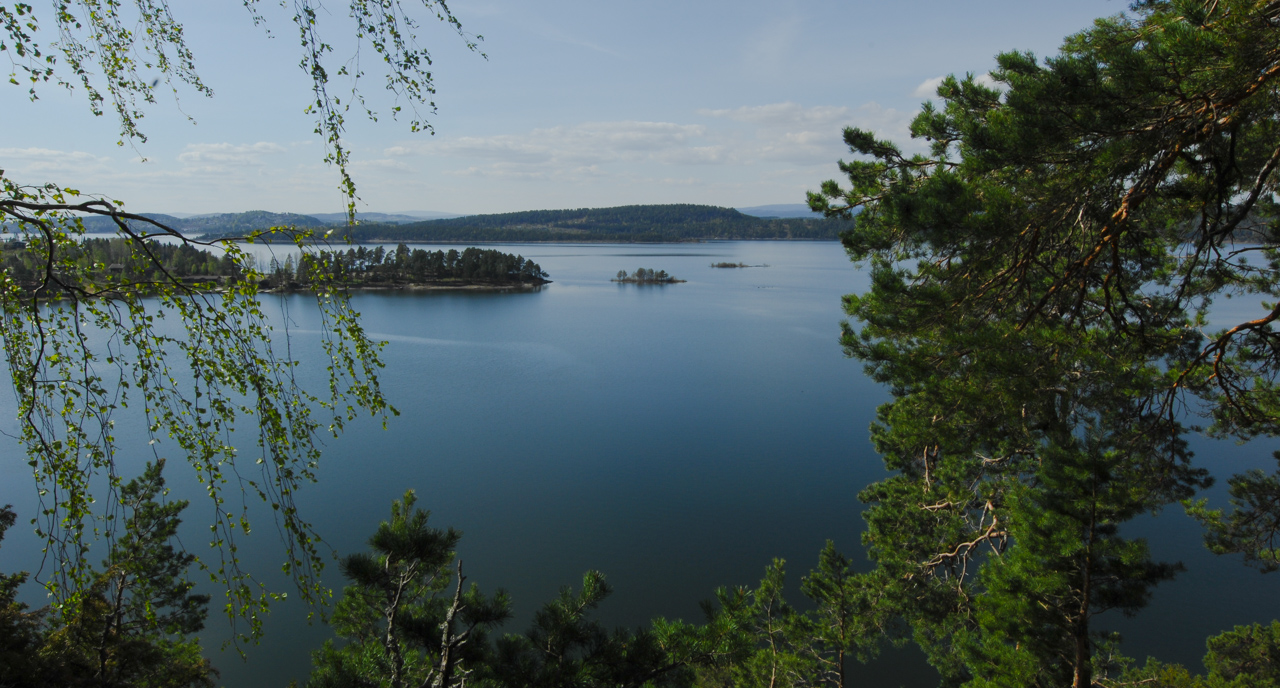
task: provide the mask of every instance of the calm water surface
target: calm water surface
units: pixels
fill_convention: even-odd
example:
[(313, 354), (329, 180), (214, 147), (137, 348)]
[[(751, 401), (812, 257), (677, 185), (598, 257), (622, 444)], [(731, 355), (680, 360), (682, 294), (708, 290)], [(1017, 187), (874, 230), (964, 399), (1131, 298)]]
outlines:
[[(523, 245), (494, 247), (529, 257), (548, 271), (555, 282), (535, 293), (359, 294), (352, 299), (372, 336), (386, 341), (383, 389), (402, 413), (387, 428), (363, 421), (326, 447), (319, 484), (308, 487), (300, 501), (323, 537), (339, 553), (355, 552), (406, 488), (415, 488), (437, 527), (454, 526), (465, 532), (459, 551), (468, 578), (489, 590), (504, 586), (515, 599), (516, 617), (504, 630), (520, 633), (536, 607), (591, 568), (602, 570), (617, 590), (598, 614), (609, 625), (635, 626), (659, 615), (699, 621), (698, 603), (721, 585), (756, 584), (772, 557), (786, 558), (793, 588), (814, 563), (827, 538), (862, 564), (858, 490), (886, 474), (867, 440), (867, 426), (888, 394), (865, 378), (858, 363), (845, 359), (837, 342), (841, 297), (868, 284), (835, 243), (730, 242), (687, 245)], [(1205, 636), (1235, 625), (1280, 617), (1280, 582), (1204, 552), (1193, 525), (1177, 511), (1130, 526), (1152, 540), (1156, 556), (1185, 561), (1190, 571), (1157, 591), (1151, 608), (1135, 619), (1106, 620), (1125, 634), (1128, 654), (1199, 664)], [(204, 638), (226, 686), (273, 687), (306, 677), (309, 652), (329, 636), (324, 626), (307, 626), (303, 606), (287, 604), (270, 617), (262, 645), (247, 648), (247, 663), (217, 647), (228, 636), (223, 620), (212, 617)], [(934, 674), (913, 651), (897, 651), (861, 670), (861, 686), (931, 686)], [(1267, 447), (1200, 442), (1199, 454), (1216, 471), (1264, 463)], [(278, 298), (300, 349), (315, 344), (317, 327), (304, 295)], [(279, 570), (279, 542), (263, 517), (244, 558), (259, 571)], [(0, 466), (0, 502), (32, 505), (21, 460)], [(608, 281), (619, 269), (660, 268), (689, 281), (666, 286), (620, 285)], [(34, 567), (31, 535), (17, 532), (0, 552), (0, 571)], [(196, 489), (171, 470), (175, 492), (192, 494), (189, 526), (206, 517)], [(768, 267), (712, 269), (721, 260)], [(329, 567), (329, 585), (341, 586), (336, 567)], [(203, 541), (194, 527), (187, 543)]]

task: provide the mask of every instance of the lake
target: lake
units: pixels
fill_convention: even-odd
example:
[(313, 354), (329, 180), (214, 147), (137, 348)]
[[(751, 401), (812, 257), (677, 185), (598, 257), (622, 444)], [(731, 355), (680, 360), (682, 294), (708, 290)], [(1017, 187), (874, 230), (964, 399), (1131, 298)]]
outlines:
[[(793, 593), (828, 538), (865, 569), (857, 491), (886, 475), (866, 433), (877, 405), (889, 399), (837, 345), (842, 295), (866, 288), (867, 281), (835, 242), (728, 242), (672, 245), (490, 245), (533, 259), (554, 282), (533, 293), (358, 293), (352, 299), (372, 337), (386, 341), (383, 390), (401, 412), (384, 432), (377, 422), (359, 422), (326, 447), (318, 482), (298, 499), (322, 536), (341, 554), (358, 550), (406, 488), (414, 488), (436, 527), (455, 526), (465, 533), (458, 551), (470, 581), (511, 592), (517, 617), (503, 630), (521, 633), (535, 609), (589, 569), (603, 570), (616, 590), (597, 617), (611, 625), (639, 626), (655, 615), (700, 620), (697, 603), (722, 585), (756, 584), (773, 556), (787, 559)], [(1124, 632), (1126, 653), (1199, 665), (1205, 637), (1236, 625), (1280, 617), (1280, 578), (1260, 576), (1234, 559), (1213, 557), (1200, 546), (1196, 526), (1177, 510), (1131, 524), (1126, 531), (1149, 536), (1155, 556), (1185, 561), (1189, 571), (1157, 590), (1151, 607), (1134, 619), (1112, 618), (1109, 626)], [(302, 605), (285, 604), (270, 617), (262, 645), (247, 648), (247, 663), (217, 647), (228, 636), (225, 621), (213, 615), (203, 638), (226, 686), (264, 688), (306, 678), (309, 652), (328, 638), (327, 628), (306, 625)], [(862, 686), (933, 686), (936, 676), (915, 651), (905, 649), (852, 672)], [(1271, 447), (1195, 440), (1203, 464), (1223, 475), (1250, 465), (1266, 466)], [(303, 350), (319, 338), (308, 295), (268, 296), (287, 313), (296, 346)], [(20, 527), (34, 501), (23, 461), (0, 463), (0, 502), (18, 505)], [(258, 571), (279, 570), (279, 543), (265, 517), (247, 543), (245, 560)], [(35, 566), (33, 537), (18, 526), (0, 551), (0, 572)], [(664, 270), (688, 282), (670, 285), (614, 284), (611, 276), (640, 267)], [(169, 471), (177, 495), (194, 495), (186, 517), (193, 527), (207, 514), (196, 488), (176, 470)], [(713, 262), (745, 263), (762, 268), (716, 269)], [(11, 396), (0, 407), (1, 418), (13, 418)], [(334, 565), (326, 581), (337, 589), (342, 583)], [(204, 542), (195, 528), (187, 544)], [(1221, 485), (1208, 494), (1222, 500)]]

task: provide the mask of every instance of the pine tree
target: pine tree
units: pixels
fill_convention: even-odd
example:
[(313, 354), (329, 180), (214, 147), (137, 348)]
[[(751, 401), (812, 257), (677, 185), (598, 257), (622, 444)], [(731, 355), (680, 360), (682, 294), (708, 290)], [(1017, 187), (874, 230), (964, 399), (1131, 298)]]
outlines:
[(201, 655), (197, 639), (189, 637), (203, 629), (210, 596), (192, 593), (194, 585), (185, 575), (196, 557), (174, 546), (181, 513), (189, 504), (186, 500), (165, 502), (164, 459), (147, 464), (142, 475), (121, 486), (119, 498), (123, 535), (111, 544), (109, 554), (93, 577), (93, 583), (63, 611), (64, 626), (51, 633), (47, 644), (66, 665), (67, 675), (100, 686), (212, 686), (217, 673)]
[[(3, 685), (23, 688), (41, 685), (47, 672), (38, 654), (45, 631), (45, 611), (29, 611), (28, 605), (17, 601), (18, 588), (27, 581), (28, 574), (24, 572), (9, 574), (0, 573), (0, 675)], [(16, 515), (9, 504), (0, 508), (0, 541), (16, 519)]]
[[(1280, 344), (1273, 326), (1280, 313), (1273, 303), (1237, 327), (1203, 334), (1210, 302), (1225, 293), (1247, 293), (1271, 302), (1280, 291), (1277, 128), (1280, 118), (1280, 24), (1274, 3), (1249, 0), (1151, 0), (1065, 40), (1060, 54), (1042, 61), (1022, 52), (998, 55), (994, 89), (971, 77), (947, 79), (913, 123), (912, 135), (929, 142), (929, 154), (910, 156), (867, 131), (847, 129), (844, 139), (859, 159), (841, 163), (847, 186), (831, 181), (810, 197), (811, 207), (853, 220), (842, 239), (854, 259), (871, 267), (871, 290), (847, 297), (843, 344), (894, 396), (879, 412), (871, 436), (893, 476), (863, 490), (868, 544), (884, 594), (878, 603), (910, 624), (914, 638), (948, 682), (981, 685), (1089, 685), (1096, 652), (1113, 642), (1096, 624), (1104, 610), (1139, 611), (1154, 585), (1176, 573), (1177, 565), (1152, 562), (1143, 543), (1118, 537), (1117, 528), (1127, 520), (1191, 498), (1210, 481), (1187, 450), (1188, 410), (1205, 400), (1219, 434), (1280, 434)], [(1243, 551), (1262, 565), (1275, 560), (1279, 483), (1258, 472), (1231, 481), (1237, 511), (1227, 517), (1200, 507), (1216, 551)]]
[[(342, 573), (352, 582), (344, 590), (331, 622), (334, 631), (348, 642), (340, 648), (330, 642), (313, 655), (314, 670), (307, 684), (310, 688), (357, 686), (447, 688), (463, 685), (468, 674), (481, 664), (487, 645), (484, 633), (510, 617), (510, 601), (503, 590), (491, 597), (484, 596), (475, 585), (465, 589), (460, 561), (451, 573), (455, 547), (462, 534), (454, 529), (441, 530), (428, 526), (429, 512), (416, 508), (416, 495), (409, 489), (401, 500), (392, 503), (391, 518), (383, 522), (368, 542), (371, 552), (350, 555), (342, 559)], [(453, 594), (445, 592), (453, 581)]]

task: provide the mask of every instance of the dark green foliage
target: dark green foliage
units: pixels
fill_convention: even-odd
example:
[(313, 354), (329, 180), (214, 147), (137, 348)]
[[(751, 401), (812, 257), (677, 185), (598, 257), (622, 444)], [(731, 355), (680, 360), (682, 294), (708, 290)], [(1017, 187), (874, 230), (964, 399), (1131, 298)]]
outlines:
[(1273, 622), (1269, 625), (1238, 626), (1231, 631), (1209, 638), (1206, 644), (1208, 651), (1203, 660), (1209, 674), (1202, 676), (1194, 675), (1183, 666), (1163, 663), (1151, 658), (1141, 667), (1129, 666), (1128, 660), (1124, 660), (1115, 677), (1102, 685), (1129, 686), (1151, 686), (1155, 688), (1280, 688), (1280, 622)]
[(460, 562), (450, 571), (460, 532), (427, 527), (428, 513), (415, 508), (415, 495), (409, 490), (402, 501), (393, 503), (391, 520), (382, 523), (369, 542), (371, 552), (344, 557), (341, 568), (350, 581), (335, 611), (331, 625), (344, 644), (329, 642), (313, 655), (313, 671), (306, 685), (312, 688), (436, 687), (473, 686), (484, 688), (624, 688), (689, 686), (695, 678), (695, 668), (721, 668), (742, 655), (749, 640), (741, 631), (739, 605), (726, 600), (719, 611), (706, 604), (707, 624), (700, 626), (658, 619), (650, 630), (608, 630), (589, 616), (612, 591), (600, 572), (588, 571), (579, 590), (563, 587), (559, 596), (538, 610), (527, 633), (490, 640), (488, 632), (510, 618), (510, 601), (503, 591), (486, 598), (475, 585), (464, 588)]
[(660, 284), (681, 283), (686, 281), (670, 275), (664, 270), (655, 270), (641, 267), (629, 274), (624, 270), (619, 271), (612, 282), (647, 284)]
[(819, 687), (841, 688), (857, 685), (852, 661), (864, 662), (878, 654), (881, 645), (893, 634), (892, 619), (882, 611), (886, 608), (879, 601), (882, 584), (868, 576), (853, 573), (849, 562), (829, 541), (819, 556), (818, 567), (802, 580), (801, 591), (811, 602), (809, 611), (800, 612), (785, 600), (785, 561), (774, 559), (757, 589), (735, 588), (716, 591), (720, 609), (709, 613), (705, 633), (732, 620), (733, 631), (722, 645), (726, 650), (720, 661), (702, 662), (699, 685), (730, 685), (743, 688), (798, 688)]
[(203, 629), (210, 596), (191, 593), (194, 585), (184, 576), (195, 557), (173, 547), (181, 512), (189, 505), (187, 501), (161, 502), (166, 491), (162, 474), (164, 460), (148, 463), (143, 475), (125, 484), (120, 491), (122, 536), (114, 542), (90, 588), (81, 592), (62, 613), (65, 626), (54, 631), (47, 641), (53, 653), (61, 658), (70, 677), (92, 677), (90, 684), (101, 686), (212, 686), (213, 668), (201, 657), (197, 641), (186, 637)]
[(587, 688), (670, 688), (707, 685), (707, 677), (734, 672), (734, 664), (747, 656), (753, 639), (743, 630), (744, 598), (741, 591), (718, 591), (719, 607), (703, 603), (706, 621), (702, 626), (656, 618), (650, 629), (608, 629), (588, 617), (612, 591), (601, 573), (588, 570), (578, 592), (569, 587), (562, 588), (559, 597), (545, 604), (536, 614), (530, 629), (524, 635), (507, 635), (495, 643), (490, 677), (494, 688), (557, 688), (564, 686)]
[(850, 561), (836, 550), (833, 542), (829, 540), (819, 556), (818, 566), (802, 582), (800, 591), (817, 606), (808, 614), (804, 630), (807, 640), (807, 651), (813, 659), (817, 685), (829, 685), (841, 688), (854, 683), (848, 680), (849, 658), (864, 662), (877, 655), (884, 637), (891, 631), (888, 618), (883, 615), (884, 606), (878, 603), (880, 591), (872, 577), (853, 573)]
[(412, 284), (437, 284), (536, 285), (546, 283), (547, 274), (537, 264), (518, 255), (506, 254), (496, 250), (470, 247), (460, 252), (454, 249), (431, 251), (410, 248), (401, 243), (389, 252), (380, 246), (373, 249), (361, 247), (340, 251), (323, 251), (302, 254), (295, 270), (288, 264), (272, 268), (271, 279), (283, 285), (292, 280), (303, 287), (318, 278), (336, 280), (341, 283), (390, 286)]
[[(912, 124), (912, 135), (930, 142), (930, 154), (910, 156), (867, 131), (846, 129), (845, 140), (858, 159), (840, 164), (846, 186), (831, 180), (810, 196), (811, 208), (854, 221), (842, 238), (852, 258), (871, 267), (870, 292), (847, 297), (843, 344), (895, 397), (879, 411), (871, 436), (893, 476), (864, 490), (866, 538), (884, 593), (879, 604), (910, 624), (914, 638), (949, 683), (979, 686), (1089, 685), (1098, 653), (1112, 655), (1114, 638), (1096, 628), (1098, 615), (1112, 608), (1134, 614), (1179, 565), (1151, 561), (1144, 543), (1120, 536), (1124, 521), (1191, 498), (1210, 481), (1186, 448), (1187, 410), (1206, 400), (1219, 434), (1280, 434), (1280, 337), (1272, 327), (1280, 312), (1272, 303), (1237, 328), (1204, 335), (1206, 314), (1214, 297), (1241, 293), (1273, 303), (1280, 292), (1276, 192), (1280, 162), (1280, 34), (1272, 4), (1247, 0), (1138, 2), (1132, 15), (1105, 19), (1065, 42), (1059, 55), (1043, 61), (1019, 52), (999, 55), (995, 90), (971, 78), (948, 78)], [(1212, 526), (1210, 541), (1219, 551), (1245, 551), (1262, 564), (1275, 560), (1275, 480), (1259, 472), (1232, 479), (1233, 516), (1199, 512)]]
[(555, 688), (562, 686), (578, 686), (590, 688), (688, 685), (682, 662), (668, 660), (668, 650), (654, 633), (647, 631), (608, 630), (588, 617), (612, 591), (601, 573), (589, 570), (584, 576), (582, 586), (577, 592), (565, 586), (557, 597), (537, 611), (531, 627), (523, 636), (509, 635), (497, 641), (491, 668), (493, 679), (497, 685), (512, 687)]
[[(38, 654), (43, 640), (46, 611), (29, 612), (27, 605), (16, 601), (18, 589), (26, 582), (28, 574), (24, 572), (10, 574), (0, 573), (0, 686), (10, 687), (41, 686), (45, 669)], [(15, 521), (16, 517), (10, 506), (0, 507), (0, 541)]]
[(1182, 566), (1151, 562), (1145, 541), (1120, 538), (1117, 526), (1146, 510), (1146, 491), (1134, 484), (1120, 456), (1086, 446), (1085, 451), (1073, 452), (1049, 449), (1042, 453), (1044, 468), (1037, 473), (1038, 486), (1019, 488), (1008, 500), (1008, 537), (1015, 545), (982, 566), (980, 594), (973, 605), (976, 624), (963, 632), (958, 645), (978, 685), (1027, 686), (1070, 685), (1078, 671), (1088, 681), (1094, 647), (1103, 638), (1092, 626), (1094, 616), (1115, 609), (1131, 615), (1147, 604), (1152, 586), (1171, 578)]
[(1206, 525), (1206, 545), (1217, 554), (1242, 553), (1246, 563), (1265, 572), (1272, 572), (1280, 568), (1280, 474), (1268, 475), (1257, 468), (1232, 477), (1229, 481), (1229, 499), (1233, 509), (1227, 516), (1219, 509), (1208, 509), (1204, 500), (1188, 504), (1188, 513)]
[[(164, 502), (163, 461), (147, 465), (143, 475), (121, 486), (119, 495), (121, 536), (113, 542), (100, 571), (93, 572), (92, 583), (54, 615), (47, 610), (32, 612), (13, 600), (18, 587), (26, 580), (26, 574), (0, 575), (0, 686), (32, 688), (79, 686), (98, 688), (179, 688), (214, 685), (215, 670), (201, 654), (198, 642), (189, 636), (202, 630), (210, 596), (192, 594), (193, 584), (184, 577), (195, 557), (174, 549), (171, 544), (187, 501)], [(0, 508), (0, 538), (14, 520), (13, 511)]]
[(465, 590), (459, 562), (452, 596), (445, 593), (453, 579), (450, 568), (460, 533), (454, 529), (440, 530), (428, 526), (429, 513), (416, 508), (416, 496), (410, 489), (401, 501), (393, 502), (390, 520), (382, 523), (369, 541), (371, 552), (349, 555), (342, 560), (342, 571), (350, 581), (335, 611), (332, 623), (334, 631), (348, 642), (339, 648), (331, 642), (313, 655), (314, 669), (307, 685), (314, 688), (373, 686), (404, 688), (411, 685), (447, 688), (463, 684), (469, 674), (483, 666), (487, 650), (485, 632), (510, 617), (510, 603), (504, 591), (487, 598), (474, 586)]
[(1218, 676), (1228, 680), (1238, 681), (1245, 686), (1280, 686), (1280, 621), (1274, 621), (1268, 626), (1257, 624), (1249, 626), (1238, 626), (1234, 630), (1209, 639), (1207, 643), (1208, 651), (1204, 663), (1211, 676)]

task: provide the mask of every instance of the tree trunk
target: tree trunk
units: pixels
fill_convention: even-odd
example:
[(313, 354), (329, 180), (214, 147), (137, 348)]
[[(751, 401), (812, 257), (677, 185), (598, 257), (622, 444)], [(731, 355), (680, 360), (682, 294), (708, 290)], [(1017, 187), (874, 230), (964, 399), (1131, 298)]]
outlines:
[(1096, 521), (1096, 511), (1091, 509), (1087, 543), (1081, 574), (1081, 590), (1080, 605), (1074, 625), (1074, 671), (1072, 688), (1088, 688), (1092, 685), (1091, 668), (1091, 659), (1089, 649), (1089, 612), (1091, 600), (1091, 567)]

